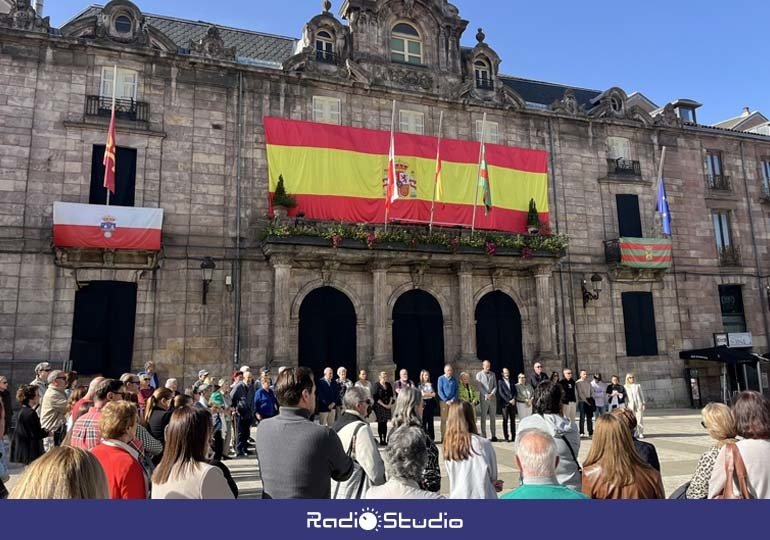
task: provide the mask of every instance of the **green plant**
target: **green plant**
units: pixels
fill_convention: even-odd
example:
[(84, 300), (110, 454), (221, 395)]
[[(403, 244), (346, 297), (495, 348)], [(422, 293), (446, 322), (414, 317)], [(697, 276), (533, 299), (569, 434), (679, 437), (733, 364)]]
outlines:
[(527, 217), (527, 226), (531, 227), (540, 228), (540, 223), (539, 216), (534, 198), (531, 198), (529, 202), (529, 207)]
[(292, 208), (296, 206), (296, 199), (288, 194), (285, 189), (283, 176), (279, 175), (278, 183), (277, 183), (272, 202), (274, 206), (279, 206), (287, 208)]

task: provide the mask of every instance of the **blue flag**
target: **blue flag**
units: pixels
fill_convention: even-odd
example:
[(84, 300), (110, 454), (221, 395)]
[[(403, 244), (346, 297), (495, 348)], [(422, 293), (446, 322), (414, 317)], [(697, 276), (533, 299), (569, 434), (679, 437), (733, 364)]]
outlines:
[(657, 196), (657, 206), (656, 210), (661, 214), (661, 220), (663, 233), (670, 236), (671, 234), (671, 220), (664, 182), (662, 176), (660, 179)]

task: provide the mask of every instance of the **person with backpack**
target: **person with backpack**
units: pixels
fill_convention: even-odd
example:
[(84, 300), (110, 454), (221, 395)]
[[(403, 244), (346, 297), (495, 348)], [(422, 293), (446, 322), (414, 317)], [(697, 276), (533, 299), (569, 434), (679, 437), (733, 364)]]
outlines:
[(332, 429), (336, 432), (346, 452), (356, 463), (354, 472), (349, 479), (339, 482), (332, 480), (331, 485), (332, 499), (359, 499), (364, 497), (368, 490), (373, 486), (385, 484), (385, 469), (383, 461), (378, 450), (378, 446), (370, 427), (367, 418), (371, 412), (372, 402), (364, 388), (354, 386), (346, 390), (343, 400), (344, 411), (337, 419)]

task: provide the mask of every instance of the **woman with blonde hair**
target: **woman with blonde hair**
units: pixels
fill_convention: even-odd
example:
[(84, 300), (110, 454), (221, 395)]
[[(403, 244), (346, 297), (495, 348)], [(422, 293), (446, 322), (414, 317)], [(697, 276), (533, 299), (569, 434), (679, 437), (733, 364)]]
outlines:
[(439, 452), (435, 443), (422, 428), (422, 416), (424, 409), (424, 404), (421, 391), (414, 387), (404, 386), (399, 393), (393, 409), (392, 431), (401, 426), (412, 426), (419, 427), (425, 435), (427, 451), (428, 456), (420, 484), (421, 489), (433, 492), (440, 492), (441, 475), (439, 465)]
[(611, 414), (604, 414), (597, 419), (591, 448), (585, 461), (582, 476), (582, 492), (593, 499), (656, 499), (665, 498), (661, 475), (641, 458), (635, 449), (630, 431), (621, 419)]
[(91, 450), (101, 464), (107, 477), (110, 493), (112, 499), (146, 499), (149, 492), (149, 476), (142, 465), (140, 453), (129, 443), (135, 438), (138, 422), (137, 406), (129, 401), (113, 401), (104, 406), (99, 424), (102, 441)]
[(516, 411), (520, 421), (524, 418), (531, 415), (532, 413), (533, 398), (534, 394), (532, 386), (528, 383), (526, 375), (523, 373), (519, 373), (517, 379), (517, 384), (515, 384), (515, 391)]
[(450, 499), (497, 499), (497, 493), (502, 490), (502, 481), (498, 480), (496, 453), (490, 441), (479, 436), (475, 421), (472, 405), (464, 400), (449, 404), (447, 415), (446, 432), (443, 443), (444, 462), (450, 482)]
[(643, 428), (643, 417), (646, 406), (646, 401), (640, 384), (636, 382), (634, 373), (627, 373), (625, 377), (625, 382), (624, 386), (626, 390), (626, 407), (634, 413), (637, 422), (636, 433), (638, 439), (644, 439)]
[(712, 446), (700, 457), (692, 478), (688, 484), (685, 493), (685, 499), (704, 499), (708, 498), (709, 485), (715, 463), (721, 449), (726, 443), (734, 443), (737, 434), (735, 418), (731, 410), (727, 405), (720, 403), (709, 403), (701, 411), (702, 420), (701, 425), (706, 429), (713, 440)]
[(60, 446), (52, 449), (27, 467), (10, 493), (10, 499), (109, 499), (110, 495), (106, 476), (97, 458), (88, 451), (68, 446)]

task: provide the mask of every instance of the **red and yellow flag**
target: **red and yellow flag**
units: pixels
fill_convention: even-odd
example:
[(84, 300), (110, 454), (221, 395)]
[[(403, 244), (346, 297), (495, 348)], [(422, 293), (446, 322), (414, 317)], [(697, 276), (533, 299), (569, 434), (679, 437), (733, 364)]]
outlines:
[(441, 201), (443, 196), (442, 193), (443, 192), (442, 183), (441, 173), (442, 169), (442, 163), (440, 153), (440, 144), (437, 148), (436, 161), (436, 168), (434, 180), (435, 184), (435, 201)]
[(114, 196), (115, 192), (115, 180), (116, 160), (115, 156), (116, 152), (116, 144), (115, 111), (113, 109), (108, 130), (108, 135), (103, 158), (103, 164), (105, 168), (104, 177), (104, 188), (108, 189)]
[[(267, 117), (264, 121), (269, 172), (269, 192), (274, 192), (279, 176), (283, 176), (286, 189), (298, 202), (294, 211), (302, 212), (307, 218), (358, 223), (385, 223), (384, 197), (391, 201), (393, 193), (387, 190), (392, 185), (400, 204), (390, 206), (389, 220), (429, 222), (435, 182), (440, 181), (440, 204), (435, 207), (434, 223), (471, 225), (479, 173), (479, 142), (442, 139), (439, 157), (437, 161), (437, 138), (396, 132), (391, 143), (390, 132)], [(525, 232), (529, 199), (535, 199), (542, 222), (548, 223), (547, 152), (489, 144), (484, 146), (486, 175), (496, 178), (493, 185), (488, 182), (484, 199), (494, 211), (476, 218), (476, 228), (517, 232)], [(398, 146), (398, 158), (390, 149)]]

